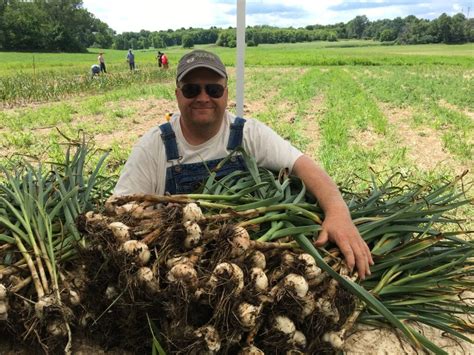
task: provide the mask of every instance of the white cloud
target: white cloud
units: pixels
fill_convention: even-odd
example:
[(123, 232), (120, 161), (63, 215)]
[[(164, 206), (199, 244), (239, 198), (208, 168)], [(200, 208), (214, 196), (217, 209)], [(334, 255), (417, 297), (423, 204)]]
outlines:
[[(461, 11), (467, 12), (467, 7), (471, 6), (472, 14), (472, 0), (456, 0), (449, 2), (445, 0), (400, 0), (394, 1), (368, 0), (364, 1), (320, 0), (298, 0), (292, 1), (270, 0), (246, 0), (247, 8), (246, 24), (251, 26), (267, 24), (282, 27), (303, 27), (310, 24), (333, 24), (339, 22), (347, 22), (356, 16), (366, 14), (370, 21), (385, 18), (405, 17), (412, 14), (418, 17), (433, 18), (444, 12), (451, 15)], [(139, 0), (83, 0), (84, 7), (119, 33), (127, 31), (139, 31), (143, 29), (151, 31), (185, 28), (208, 28), (212, 26), (224, 28), (237, 26), (235, 14), (237, 0)]]

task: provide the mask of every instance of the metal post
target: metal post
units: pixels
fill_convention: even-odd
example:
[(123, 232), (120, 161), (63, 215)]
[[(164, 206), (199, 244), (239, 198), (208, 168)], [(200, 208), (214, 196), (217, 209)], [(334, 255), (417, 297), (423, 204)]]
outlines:
[(236, 115), (243, 118), (244, 108), (244, 71), (245, 49), (245, 0), (237, 0), (237, 47), (236, 70)]

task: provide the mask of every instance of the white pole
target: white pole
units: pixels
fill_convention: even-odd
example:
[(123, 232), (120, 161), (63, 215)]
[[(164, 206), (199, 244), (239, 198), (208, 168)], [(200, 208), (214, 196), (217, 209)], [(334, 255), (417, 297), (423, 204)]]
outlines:
[(243, 117), (244, 99), (244, 70), (245, 48), (245, 0), (237, 0), (237, 47), (236, 70), (236, 113), (238, 117)]

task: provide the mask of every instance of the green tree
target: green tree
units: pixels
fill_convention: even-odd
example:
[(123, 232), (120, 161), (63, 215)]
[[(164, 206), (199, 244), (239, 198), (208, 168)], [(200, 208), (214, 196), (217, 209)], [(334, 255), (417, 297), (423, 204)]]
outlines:
[(194, 46), (194, 41), (192, 36), (188, 34), (187, 34), (182, 37), (182, 47), (185, 48), (193, 48)]
[(382, 31), (380, 35), (380, 41), (385, 42), (387, 42), (395, 40), (397, 37), (397, 36), (394, 30), (390, 29), (386, 29)]
[(351, 38), (356, 38), (361, 39), (365, 29), (368, 25), (369, 23), (368, 18), (364, 15), (360, 16), (356, 16), (353, 20), (349, 21), (346, 27), (347, 29), (348, 37)]

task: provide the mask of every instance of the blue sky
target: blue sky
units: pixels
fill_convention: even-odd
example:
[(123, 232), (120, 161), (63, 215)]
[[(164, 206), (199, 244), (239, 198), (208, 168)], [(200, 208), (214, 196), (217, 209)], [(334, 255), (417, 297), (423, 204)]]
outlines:
[[(470, 18), (474, 12), (474, 0), (369, 0), (351, 1), (329, 0), (305, 0), (285, 1), (263, 0), (246, 0), (246, 24), (251, 26), (258, 25), (272, 25), (282, 27), (302, 27), (312, 24), (333, 24), (339, 22), (346, 22), (358, 15), (365, 15), (372, 21), (377, 19), (401, 17), (412, 15), (422, 18), (432, 19), (437, 17), (444, 12), (451, 15), (462, 11), (467, 17), (469, 7)], [(194, 27), (208, 28), (212, 26), (224, 28), (236, 26), (236, 0), (87, 0), (83, 0), (84, 7), (119, 33), (127, 31), (139, 31), (143, 29), (153, 31)]]

